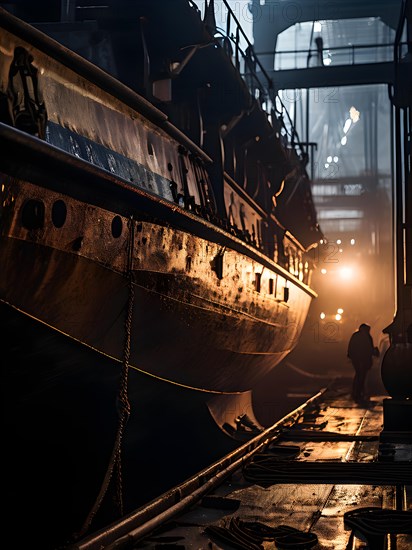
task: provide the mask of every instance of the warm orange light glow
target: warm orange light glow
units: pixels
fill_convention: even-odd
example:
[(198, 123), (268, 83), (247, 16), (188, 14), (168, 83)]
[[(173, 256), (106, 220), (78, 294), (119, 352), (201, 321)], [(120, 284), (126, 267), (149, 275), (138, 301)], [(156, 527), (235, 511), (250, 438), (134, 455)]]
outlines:
[(349, 111), (351, 120), (355, 123), (359, 120), (360, 116), (360, 112), (353, 106), (352, 106)]
[(335, 319), (338, 321), (340, 321), (342, 317), (338, 312), (335, 316)]
[(341, 278), (348, 281), (354, 278), (354, 272), (352, 268), (350, 267), (343, 267), (339, 269), (339, 274)]
[(321, 271), (322, 274), (326, 274), (327, 272), (328, 271), (324, 268), (322, 268)]
[(338, 314), (343, 314), (344, 310), (342, 308), (338, 308), (337, 311)]
[(320, 312), (320, 317), (321, 319), (325, 319), (326, 316), (324, 312), (322, 312), (321, 314)]

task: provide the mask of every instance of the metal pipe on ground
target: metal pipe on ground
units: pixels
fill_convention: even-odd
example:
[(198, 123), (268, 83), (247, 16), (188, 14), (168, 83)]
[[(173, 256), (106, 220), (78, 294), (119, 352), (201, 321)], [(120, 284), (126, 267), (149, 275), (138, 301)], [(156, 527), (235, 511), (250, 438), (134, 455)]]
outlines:
[(278, 436), (281, 432), (281, 426), (299, 416), (308, 408), (316, 403), (323, 396), (327, 389), (325, 387), (301, 405), (271, 426), (215, 463), (200, 472), (182, 484), (172, 489), (119, 521), (96, 533), (69, 546), (67, 550), (118, 550), (127, 548), (150, 533), (155, 529), (201, 499), (204, 495), (214, 489), (230, 475), (242, 466), (255, 454), (261, 450)]

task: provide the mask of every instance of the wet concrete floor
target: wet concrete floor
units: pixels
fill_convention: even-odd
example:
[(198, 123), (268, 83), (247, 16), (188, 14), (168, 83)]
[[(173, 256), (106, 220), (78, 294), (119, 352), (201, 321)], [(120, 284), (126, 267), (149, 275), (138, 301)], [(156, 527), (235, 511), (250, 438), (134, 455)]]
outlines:
[[(373, 549), (360, 534), (352, 531), (344, 522), (344, 513), (363, 507), (376, 507), (395, 511), (396, 503), (402, 501), (405, 510), (412, 511), (412, 485), (403, 486), (400, 500), (399, 496), (400, 486), (377, 479), (366, 482), (337, 483), (325, 478), (324, 482), (311, 483), (310, 479), (296, 483), (288, 479), (286, 483), (278, 482), (268, 487), (246, 480), (243, 472), (237, 472), (214, 493), (239, 502), (236, 510), (225, 510), (198, 505), (163, 528), (162, 532), (138, 544), (135, 548), (161, 548), (168, 541), (181, 548), (196, 549), (229, 549), (233, 547), (204, 531), (208, 525), (229, 528), (231, 518), (238, 518), (243, 521), (259, 522), (271, 527), (286, 525), (299, 530), (316, 534), (318, 541), (314, 548), (326, 550), (338, 550)], [(359, 406), (351, 400), (346, 386), (338, 384), (321, 405), (317, 415), (303, 430), (304, 435), (309, 429), (315, 433), (304, 441), (299, 437), (294, 441), (293, 435), (279, 444), (299, 447), (297, 462), (332, 464), (340, 465), (346, 463), (378, 465), (379, 441), (383, 418), (382, 403), (385, 396), (374, 396), (366, 406)], [(391, 463), (384, 462), (384, 469), (392, 480), (390, 470), (396, 471), (398, 461), (410, 464), (412, 470), (412, 445), (399, 445)], [(405, 550), (412, 548), (412, 534), (401, 534), (382, 537), (382, 548), (395, 548)], [(336, 440), (326, 440), (317, 437), (322, 430), (337, 434)], [(264, 549), (278, 548), (273, 540), (261, 543)], [(301, 546), (289, 546), (296, 549)]]

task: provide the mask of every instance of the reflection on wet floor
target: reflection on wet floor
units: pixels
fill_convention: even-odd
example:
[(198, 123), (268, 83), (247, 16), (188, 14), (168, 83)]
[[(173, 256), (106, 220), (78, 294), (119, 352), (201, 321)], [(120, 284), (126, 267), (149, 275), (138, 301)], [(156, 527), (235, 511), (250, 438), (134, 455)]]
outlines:
[[(379, 435), (382, 429), (384, 396), (374, 396), (363, 408), (352, 401), (344, 384), (335, 383), (333, 390), (327, 392), (314, 414), (305, 416), (275, 443), (272, 455), (258, 456), (233, 475), (214, 492), (216, 500), (196, 506), (166, 526), (156, 539), (159, 544), (163, 537), (173, 537), (186, 548), (229, 549), (235, 540), (238, 548), (300, 548), (298, 541), (299, 533), (313, 536), (302, 548), (318, 548), (324, 550), (343, 550), (396, 548), (406, 550), (412, 547), (412, 482), (411, 477), (412, 445), (391, 445), (395, 450), (391, 457), (382, 457)], [(253, 529), (265, 530), (270, 531), (272, 538), (256, 540), (258, 547), (241, 540)], [(293, 535), (296, 544), (282, 545), (282, 539), (277, 539), (281, 525), (290, 530), (280, 536)], [(288, 463), (285, 453), (277, 457), (278, 448), (295, 450)], [(150, 548), (151, 541), (140, 542), (135, 548)], [(400, 491), (402, 495), (404, 508), (399, 510)], [(226, 506), (219, 505), (219, 497), (227, 502)]]

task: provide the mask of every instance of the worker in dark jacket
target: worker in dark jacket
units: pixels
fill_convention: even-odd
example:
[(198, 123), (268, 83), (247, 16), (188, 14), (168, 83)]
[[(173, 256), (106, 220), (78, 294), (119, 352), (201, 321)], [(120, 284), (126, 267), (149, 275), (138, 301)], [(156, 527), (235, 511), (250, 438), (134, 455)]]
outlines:
[(365, 399), (365, 385), (367, 373), (372, 366), (373, 358), (374, 356), (378, 357), (379, 353), (378, 348), (374, 346), (372, 338), (370, 334), (370, 326), (364, 323), (362, 323), (359, 328), (351, 337), (349, 342), (347, 354), (353, 365), (355, 372), (353, 383), (352, 396), (355, 401), (359, 403), (363, 402)]

